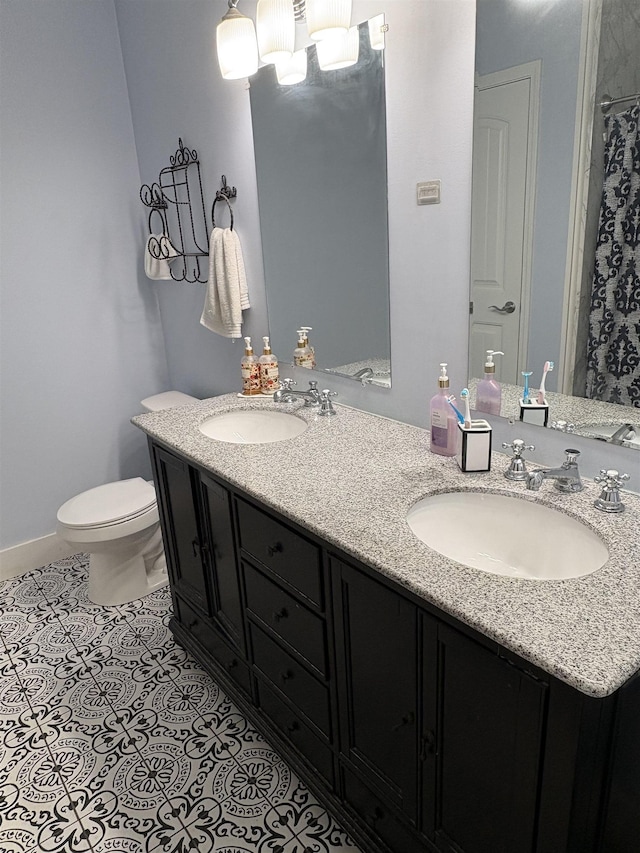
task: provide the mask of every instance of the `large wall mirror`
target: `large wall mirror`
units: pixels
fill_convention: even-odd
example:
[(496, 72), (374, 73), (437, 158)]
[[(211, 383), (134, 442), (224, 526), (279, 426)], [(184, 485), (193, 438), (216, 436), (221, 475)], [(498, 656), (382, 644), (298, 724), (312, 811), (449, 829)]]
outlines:
[(378, 385), (391, 385), (389, 313), (389, 284), (384, 50), (372, 49), (367, 22), (359, 26), (359, 56), (357, 64), (338, 70), (320, 70), (315, 45), (307, 48), (308, 66), (306, 80), (293, 85), (279, 85), (274, 66), (263, 66), (249, 82), (271, 346), (281, 361), (292, 362), (299, 327), (311, 326), (310, 341), (315, 350), (317, 367)]
[[(487, 349), (505, 352), (496, 358), (496, 375), (503, 386), (503, 416), (517, 417), (523, 371), (532, 372), (531, 383), (537, 389), (546, 361), (554, 364), (547, 376), (551, 424), (588, 435), (640, 450), (640, 238), (640, 188), (629, 194), (626, 237), (604, 241), (625, 243), (624, 283), (609, 281), (611, 265), (603, 254), (603, 231), (599, 223), (605, 173), (605, 134), (627, 134), (627, 146), (637, 145), (640, 83), (640, 5), (632, 0), (477, 0), (476, 75), (472, 225), (472, 265), (469, 376), (481, 378)], [(594, 328), (593, 270), (603, 278), (602, 288), (617, 288), (616, 303), (619, 343), (602, 357), (600, 376), (595, 378), (587, 358), (589, 330)], [(606, 112), (600, 106), (607, 98), (614, 101)], [(612, 196), (619, 199), (617, 187), (611, 188)], [(604, 230), (613, 233), (613, 219)], [(603, 314), (605, 324), (615, 320)], [(630, 181), (640, 184), (638, 173)]]

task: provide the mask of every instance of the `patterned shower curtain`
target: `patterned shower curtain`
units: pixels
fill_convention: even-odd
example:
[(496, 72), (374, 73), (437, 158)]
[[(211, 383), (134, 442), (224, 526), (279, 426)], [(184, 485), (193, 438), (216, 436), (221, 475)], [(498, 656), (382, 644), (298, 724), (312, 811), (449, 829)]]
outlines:
[(604, 184), (591, 301), (587, 364), (587, 397), (640, 408), (640, 106), (636, 106), (622, 113), (605, 118), (606, 137)]

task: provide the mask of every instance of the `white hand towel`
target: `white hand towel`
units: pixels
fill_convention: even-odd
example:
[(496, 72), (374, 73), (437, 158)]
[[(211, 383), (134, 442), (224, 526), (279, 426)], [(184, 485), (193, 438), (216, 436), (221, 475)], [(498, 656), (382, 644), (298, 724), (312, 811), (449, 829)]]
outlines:
[[(178, 253), (164, 234), (153, 234), (149, 236), (145, 250), (145, 272), (148, 278), (155, 280), (167, 280), (171, 279), (171, 275), (169, 263), (170, 259), (175, 258)], [(150, 249), (151, 241), (154, 241), (154, 247), (157, 253), (159, 247), (162, 258), (155, 258)]]
[(242, 337), (242, 310), (250, 308), (244, 263), (240, 242), (236, 232), (228, 228), (224, 229), (215, 227), (211, 233), (210, 248), (209, 277), (203, 310), (200, 322), (208, 329), (226, 337), (233, 338)]

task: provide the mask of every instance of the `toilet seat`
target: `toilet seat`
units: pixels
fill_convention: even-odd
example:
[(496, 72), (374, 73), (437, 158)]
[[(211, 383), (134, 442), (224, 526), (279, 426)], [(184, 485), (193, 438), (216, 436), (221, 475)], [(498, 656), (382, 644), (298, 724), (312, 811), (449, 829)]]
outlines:
[(156, 509), (156, 494), (153, 485), (139, 477), (105, 484), (86, 491), (72, 498), (60, 507), (57, 516), (58, 522), (68, 528), (77, 530), (110, 527), (122, 524), (148, 514), (153, 514)]

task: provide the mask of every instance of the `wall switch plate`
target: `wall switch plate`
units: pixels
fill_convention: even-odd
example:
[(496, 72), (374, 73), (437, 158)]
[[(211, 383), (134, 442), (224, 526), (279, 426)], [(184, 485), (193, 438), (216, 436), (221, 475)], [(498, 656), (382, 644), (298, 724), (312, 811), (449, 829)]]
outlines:
[(438, 180), (417, 183), (416, 187), (417, 193), (417, 205), (436, 204), (440, 203), (441, 197), (441, 182), (438, 178)]

